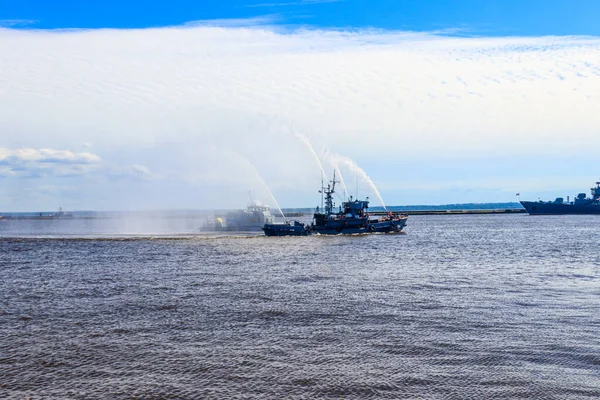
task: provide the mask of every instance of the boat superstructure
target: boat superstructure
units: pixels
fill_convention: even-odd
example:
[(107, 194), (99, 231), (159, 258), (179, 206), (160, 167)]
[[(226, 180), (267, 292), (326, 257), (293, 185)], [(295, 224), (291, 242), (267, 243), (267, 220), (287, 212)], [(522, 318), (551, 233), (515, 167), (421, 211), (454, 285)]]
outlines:
[(271, 213), (269, 207), (257, 201), (253, 201), (243, 210), (230, 211), (223, 216), (211, 216), (209, 220), (202, 230), (209, 231), (258, 231), (266, 224), (270, 224), (274, 223), (274, 217)]

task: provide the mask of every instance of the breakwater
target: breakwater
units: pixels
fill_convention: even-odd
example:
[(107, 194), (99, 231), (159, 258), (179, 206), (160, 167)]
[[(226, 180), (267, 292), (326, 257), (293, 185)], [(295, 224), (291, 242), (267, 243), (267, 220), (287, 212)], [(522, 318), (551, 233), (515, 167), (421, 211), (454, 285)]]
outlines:
[[(526, 209), (479, 209), (459, 210), (454, 209), (450, 210), (411, 210), (395, 211), (403, 214), (412, 215), (463, 215), (486, 214), (517, 214), (526, 213)], [(382, 211), (369, 212), (369, 214), (374, 215), (383, 215), (388, 213)]]

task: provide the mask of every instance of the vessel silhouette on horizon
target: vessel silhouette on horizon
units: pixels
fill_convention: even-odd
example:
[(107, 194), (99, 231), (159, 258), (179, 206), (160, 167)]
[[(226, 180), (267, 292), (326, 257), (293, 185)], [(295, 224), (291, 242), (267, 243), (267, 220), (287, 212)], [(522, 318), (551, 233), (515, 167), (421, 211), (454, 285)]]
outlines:
[(540, 200), (536, 202), (526, 201), (521, 201), (520, 203), (530, 215), (555, 215), (578, 214), (600, 214), (600, 181), (596, 183), (596, 187), (591, 187), (591, 198), (586, 197), (586, 193), (579, 193), (573, 201), (569, 201), (568, 196), (566, 203), (562, 197), (557, 198), (553, 201), (542, 201)]
[(231, 211), (224, 215), (214, 215), (210, 216), (206, 223), (200, 230), (207, 231), (225, 232), (230, 231), (260, 231), (265, 224), (273, 223), (275, 219), (270, 211), (270, 207), (263, 204), (257, 201), (252, 200), (246, 209)]

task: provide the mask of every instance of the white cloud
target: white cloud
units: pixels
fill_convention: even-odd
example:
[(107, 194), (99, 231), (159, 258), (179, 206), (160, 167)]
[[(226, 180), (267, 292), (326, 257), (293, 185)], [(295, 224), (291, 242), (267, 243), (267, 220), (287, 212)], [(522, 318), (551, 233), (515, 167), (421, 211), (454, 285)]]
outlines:
[[(152, 176), (153, 200), (162, 199), (165, 207), (239, 206), (238, 194), (262, 185), (244, 165), (229, 153), (235, 153), (250, 161), (284, 206), (312, 205), (321, 170), (308, 149), (294, 136), (293, 129), (310, 137), (320, 155), (327, 150), (353, 158), (382, 189), (381, 195), (388, 204), (435, 202), (445, 194), (421, 195), (424, 181), (438, 182), (437, 176), (474, 185), (474, 202), (486, 197), (489, 187), (481, 184), (483, 171), (498, 188), (511, 178), (519, 188), (519, 179), (548, 179), (554, 163), (589, 172), (596, 168), (592, 156), (600, 151), (597, 135), (600, 117), (597, 111), (600, 92), (600, 39), (592, 37), (492, 38), (452, 38), (409, 32), (361, 31), (352, 32), (304, 30), (283, 34), (264, 28), (224, 28), (205, 25), (238, 26), (269, 24), (268, 19), (230, 23), (199, 22), (197, 27), (133, 30), (31, 31), (0, 29), (0, 127), (0, 175), (17, 177), (24, 173), (6, 167), (6, 159), (35, 163), (38, 177), (46, 164), (73, 166), (85, 177), (85, 166), (101, 165), (106, 176)], [(101, 154), (48, 151), (42, 149), (73, 148), (73, 143), (94, 143), (94, 153)], [(89, 189), (112, 194), (110, 179)], [(516, 159), (529, 169), (511, 169), (510, 176), (504, 170)], [(224, 197), (221, 189), (236, 186)], [(402, 193), (393, 190), (394, 185), (404, 188)]]
[[(42, 149), (25, 148), (21, 149), (12, 149), (0, 148), (0, 176), (13, 178), (84, 177), (90, 178), (98, 175), (115, 178), (132, 177), (146, 179), (152, 177), (149, 169), (142, 165), (133, 164), (128, 166), (106, 163), (96, 154), (86, 152), (76, 153), (68, 150)], [(55, 187), (53, 185), (42, 185), (41, 188)]]
[(260, 3), (247, 5), (244, 7), (269, 7), (290, 6), (294, 6), (313, 5), (327, 3), (339, 2), (345, 0), (298, 0), (300, 1), (280, 2)]
[(4, 163), (9, 164), (25, 162), (50, 163), (61, 164), (91, 164), (100, 162), (101, 158), (94, 154), (86, 152), (80, 153), (75, 153), (68, 150), (57, 150), (45, 148), (41, 149), (36, 149), (28, 148), (12, 150), (4, 148), (0, 148), (0, 164)]
[(272, 13), (271, 15), (267, 15), (245, 18), (236, 18), (216, 19), (200, 20), (190, 21), (184, 24), (185, 27), (225, 27), (230, 28), (249, 27), (264, 26), (273, 24), (281, 19), (281, 17)]
[(134, 164), (130, 166), (130, 172), (133, 176), (146, 178), (151, 176), (151, 174), (148, 168), (144, 166)]
[(75, 153), (68, 150), (40, 149), (36, 149), (28, 148), (11, 150), (6, 148), (0, 148), (0, 176), (18, 178), (38, 178), (50, 176), (63, 177), (78, 176), (88, 174), (93, 171), (98, 169), (101, 158), (94, 154), (85, 152), (83, 153)]

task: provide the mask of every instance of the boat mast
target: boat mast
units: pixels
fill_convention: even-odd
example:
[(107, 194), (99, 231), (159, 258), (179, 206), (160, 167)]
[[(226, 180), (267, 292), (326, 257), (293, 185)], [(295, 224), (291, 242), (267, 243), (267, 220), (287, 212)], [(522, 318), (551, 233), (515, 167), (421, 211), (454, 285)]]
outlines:
[(335, 183), (339, 181), (336, 181), (335, 176), (335, 172), (336, 172), (334, 169), (333, 174), (333, 180), (331, 181), (332, 185), (331, 192), (333, 195), (335, 187)]
[(323, 188), (323, 192), (325, 193), (325, 211), (327, 215), (330, 215), (333, 211), (333, 196), (332, 196), (335, 192), (335, 182), (336, 184), (335, 175), (335, 171), (334, 169), (333, 180), (328, 183), (328, 187), (327, 188)]
[(319, 191), (321, 194), (321, 210), (323, 210), (323, 204), (324, 200), (323, 195), (325, 189), (324, 187), (323, 174), (321, 177), (321, 190)]

